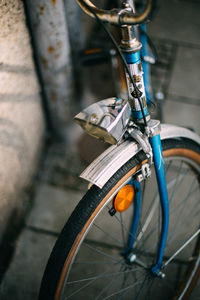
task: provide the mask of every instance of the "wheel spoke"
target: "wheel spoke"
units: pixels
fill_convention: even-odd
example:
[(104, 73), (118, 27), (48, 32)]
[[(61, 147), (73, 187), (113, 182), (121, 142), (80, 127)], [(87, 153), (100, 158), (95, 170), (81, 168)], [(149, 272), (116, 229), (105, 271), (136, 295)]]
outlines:
[[(116, 295), (117, 295), (122, 292), (126, 292), (139, 284), (140, 284), (144, 281), (142, 280), (140, 280), (134, 283), (135, 284), (130, 285), (125, 288), (115, 292), (116, 293), (112, 293), (112, 294), (108, 296), (103, 299), (104, 300), (108, 299)], [(140, 277), (141, 279), (144, 275)]]
[(113, 285), (118, 279), (118, 277), (122, 274), (120, 274), (117, 276), (116, 274), (115, 278), (110, 281), (109, 284), (106, 285), (103, 289), (97, 296), (94, 300), (96, 300), (100, 299), (101, 296), (110, 289)]
[(102, 232), (108, 237), (114, 241), (115, 243), (116, 241), (118, 245), (121, 245), (120, 241), (115, 238), (110, 234), (106, 231), (96, 224), (93, 225), (100, 230)]
[[(180, 166), (177, 171), (174, 181), (173, 188), (171, 195), (169, 199), (169, 203), (172, 203), (173, 200), (175, 195), (175, 191), (176, 193), (179, 187), (180, 187), (180, 183), (182, 179), (183, 179), (186, 174), (182, 174), (181, 169), (182, 171), (183, 163), (182, 161), (180, 164)], [(189, 172), (188, 171), (187, 169), (185, 173)], [(177, 189), (177, 185), (179, 182), (179, 184)]]
[(166, 261), (163, 266), (164, 267), (165, 267), (179, 254), (184, 248), (190, 244), (195, 237), (197, 237), (200, 232), (200, 229), (199, 229), (183, 244), (167, 261)]
[(89, 281), (89, 282), (85, 284), (85, 285), (80, 288), (75, 290), (75, 292), (74, 292), (69, 295), (68, 295), (66, 299), (69, 299), (80, 292), (84, 289), (93, 284), (98, 280), (104, 278), (109, 279), (107, 278), (119, 276), (125, 273), (132, 272), (133, 272), (133, 270), (129, 270), (127, 271), (121, 271), (113, 273), (109, 273), (109, 271), (104, 272), (97, 276), (90, 277), (82, 279), (70, 281), (66, 283), (66, 285), (70, 285), (84, 282)]
[[(181, 201), (181, 205), (180, 206), (181, 210), (179, 209), (179, 215), (183, 215), (184, 210), (189, 207), (190, 198), (189, 196), (191, 193), (193, 188), (193, 184), (192, 184), (188, 193), (184, 199), (185, 200)], [(176, 226), (177, 227), (173, 228), (173, 235), (171, 235), (167, 243), (167, 247), (165, 248), (169, 247), (169, 246), (172, 242), (177, 236), (177, 231), (178, 233), (179, 228), (183, 228), (183, 225), (181, 221), (181, 219), (180, 217), (177, 221), (176, 219)]]
[(116, 262), (117, 264), (119, 261), (117, 258), (110, 255), (101, 250), (98, 249), (86, 243), (84, 243), (84, 246), (88, 247), (89, 249), (95, 252), (96, 252), (101, 255), (111, 259), (111, 260)]
[[(121, 232), (122, 240), (124, 248), (126, 247), (125, 234), (124, 230), (124, 226), (121, 226)], [(121, 212), (120, 214), (120, 221), (122, 225), (123, 223), (123, 216)]]
[(123, 227), (124, 232), (125, 232), (132, 236), (131, 232), (130, 231), (124, 223), (121, 222), (123, 221), (119, 219), (121, 218), (117, 218), (119, 217), (115, 214), (114, 216), (117, 221), (118, 221), (121, 226), (122, 227)]

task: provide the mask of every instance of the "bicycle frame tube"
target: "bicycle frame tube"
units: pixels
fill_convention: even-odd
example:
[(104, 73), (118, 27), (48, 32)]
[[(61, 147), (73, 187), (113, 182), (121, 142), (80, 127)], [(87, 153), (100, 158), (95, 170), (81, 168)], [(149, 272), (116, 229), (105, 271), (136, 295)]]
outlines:
[[(141, 101), (142, 99), (142, 104), (144, 111), (145, 116), (148, 116), (148, 111), (146, 101), (145, 91), (144, 87), (144, 83), (142, 74), (143, 74), (141, 61), (140, 57), (140, 53), (141, 52), (137, 51), (135, 52), (131, 52), (129, 53), (123, 52), (123, 54), (130, 69), (130, 71), (136, 82), (138, 89), (141, 90), (142, 94)], [(139, 100), (135, 97), (133, 96), (134, 92), (131, 82), (128, 85), (130, 95), (131, 95), (133, 103), (132, 114), (133, 119), (135, 122), (139, 121), (143, 119), (143, 117), (139, 103)]]
[(133, 178), (130, 182), (130, 184), (134, 187), (135, 193), (134, 199), (133, 202), (133, 210), (134, 208), (133, 214), (133, 218), (129, 236), (128, 239), (128, 243), (127, 247), (123, 252), (124, 256), (125, 255), (131, 251), (134, 244), (135, 239), (139, 221), (140, 215), (141, 196), (141, 189), (140, 184), (135, 178), (133, 181)]
[[(151, 95), (150, 75), (150, 72), (149, 63), (145, 61), (142, 61), (142, 63), (144, 74), (143, 73), (144, 79), (144, 83), (147, 100), (147, 105), (151, 104), (150, 103)], [(149, 55), (148, 51), (147, 38), (145, 33), (146, 31), (146, 24), (141, 24), (140, 27), (142, 31), (140, 34), (140, 40), (142, 44), (141, 53), (142, 57), (144, 58)]]
[[(161, 274), (160, 269), (161, 271), (165, 247), (167, 239), (169, 220), (169, 208), (166, 178), (163, 156), (161, 142), (160, 134), (156, 133), (156, 134), (150, 137), (149, 140), (152, 147), (153, 157), (160, 198), (160, 201), (162, 213), (162, 224), (161, 233), (158, 252), (157, 256), (157, 260), (156, 264), (152, 268), (152, 272), (156, 275)], [(133, 47), (133, 51), (128, 51), (127, 53), (125, 49), (123, 53), (132, 75), (136, 83), (138, 88), (141, 92), (142, 97), (141, 98), (144, 111), (145, 115), (148, 116), (148, 111), (146, 101), (145, 90), (142, 70), (140, 57), (140, 53), (139, 48)], [(134, 212), (132, 225), (128, 243), (128, 247), (125, 251), (132, 248), (133, 246), (138, 223), (139, 221), (139, 213), (140, 193), (136, 192), (136, 196), (134, 200), (136, 200), (136, 204), (134, 204), (134, 208), (137, 212)], [(142, 118), (142, 114), (141, 109), (138, 103), (138, 99), (134, 97), (134, 92), (133, 87), (130, 82), (128, 85), (130, 95), (132, 96), (133, 105), (132, 110), (132, 117), (134, 122), (138, 123)]]
[(169, 207), (168, 196), (166, 178), (164, 163), (161, 143), (160, 134), (159, 134), (150, 138), (150, 142), (152, 147), (154, 163), (158, 186), (159, 191), (160, 199), (162, 214), (162, 222), (161, 235), (156, 264), (152, 267), (152, 272), (157, 275), (158, 275), (162, 266), (162, 262), (167, 238), (169, 221)]
[[(154, 164), (157, 180), (160, 198), (161, 207), (162, 213), (162, 224), (161, 233), (158, 252), (157, 255), (157, 260), (155, 265), (151, 269), (154, 275), (159, 275), (162, 268), (162, 264), (165, 248), (167, 238), (169, 221), (169, 206), (167, 188), (165, 170), (162, 149), (160, 136), (159, 134), (149, 139), (152, 146), (154, 160)], [(135, 195), (133, 203), (133, 210), (134, 208), (132, 224), (130, 229), (130, 233), (128, 239), (127, 248), (123, 251), (123, 255), (130, 253), (133, 249), (137, 230), (140, 216), (141, 193), (141, 189), (140, 184), (136, 179), (130, 181), (130, 184), (134, 187), (135, 191)]]

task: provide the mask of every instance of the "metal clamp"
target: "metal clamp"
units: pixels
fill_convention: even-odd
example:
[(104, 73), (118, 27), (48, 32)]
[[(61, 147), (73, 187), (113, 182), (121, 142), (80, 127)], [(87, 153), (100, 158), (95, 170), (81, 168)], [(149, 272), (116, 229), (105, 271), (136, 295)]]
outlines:
[(151, 172), (150, 165), (147, 163), (146, 163), (142, 165), (141, 169), (141, 173), (139, 173), (136, 177), (137, 181), (140, 182), (141, 182), (151, 176)]
[(128, 130), (128, 132), (131, 136), (133, 138), (137, 141), (142, 148), (144, 152), (147, 156), (148, 160), (148, 163), (151, 165), (153, 162), (153, 155), (151, 146), (149, 142), (148, 137), (147, 135), (142, 133), (138, 128), (134, 127), (129, 127)]
[(145, 132), (148, 137), (152, 137), (156, 135), (160, 134), (161, 130), (161, 128), (160, 121), (158, 120), (150, 119), (148, 123), (146, 124), (149, 125), (145, 128)]

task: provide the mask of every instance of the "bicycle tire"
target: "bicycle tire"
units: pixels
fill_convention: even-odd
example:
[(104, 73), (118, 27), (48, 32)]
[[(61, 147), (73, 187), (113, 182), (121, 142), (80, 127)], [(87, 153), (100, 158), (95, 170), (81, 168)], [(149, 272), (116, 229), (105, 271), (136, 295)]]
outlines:
[[(39, 299), (69, 299), (82, 299), (87, 293), (87, 299), (115, 299), (117, 295), (121, 299), (162, 299), (188, 299), (198, 279), (200, 272), (200, 239), (199, 235), (186, 247), (174, 259), (163, 271), (166, 275), (165, 280), (149, 274), (152, 273), (136, 265), (128, 265), (120, 254), (122, 250), (122, 244), (116, 244), (119, 237), (125, 235), (124, 228), (126, 229), (124, 222), (122, 232), (117, 231), (116, 224), (118, 224), (122, 214), (117, 213), (113, 218), (107, 212), (111, 205), (107, 208), (106, 200), (115, 195), (118, 187), (136, 172), (146, 158), (145, 154), (141, 151), (118, 170), (102, 189), (92, 186), (80, 202), (64, 227), (55, 245), (49, 260), (42, 280)], [(196, 231), (199, 227), (200, 202), (198, 190), (199, 186), (199, 178), (195, 169), (200, 163), (200, 146), (190, 140), (178, 138), (162, 141), (163, 151), (166, 162), (166, 169), (171, 215), (169, 232), (165, 254), (164, 263), (170, 257), (178, 247), (188, 239), (188, 230)], [(154, 261), (158, 249), (154, 239), (159, 239), (160, 225), (156, 223), (156, 219), (160, 220), (160, 210), (157, 206), (158, 213), (153, 214), (151, 227), (145, 231), (141, 222), (137, 236), (142, 232), (142, 236), (135, 246), (136, 253), (144, 259)], [(149, 214), (149, 206), (154, 205), (149, 200), (151, 189), (148, 195), (148, 207), (145, 207), (146, 203), (144, 201), (141, 216), (141, 221), (145, 223)], [(141, 277), (141, 286), (133, 283), (133, 279), (140, 275), (136, 274), (143, 271), (146, 277)], [(81, 249), (86, 255), (86, 264), (81, 261), (77, 261), (81, 254)], [(75, 290), (71, 291), (70, 284), (64, 283), (66, 279), (72, 280)], [(149, 178), (144, 184), (143, 197), (148, 184)], [(169, 287), (169, 280), (173, 281), (173, 291)], [(89, 280), (83, 278), (84, 273), (88, 273)], [(145, 245), (145, 249), (140, 248), (142, 239)], [(192, 183), (189, 189), (184, 190), (188, 183)], [(101, 219), (103, 222), (101, 231), (99, 228)], [(146, 284), (148, 278), (151, 282), (151, 286)], [(148, 292), (148, 298), (145, 298), (144, 292)], [(123, 269), (117, 268), (121, 262)], [(67, 285), (67, 290), (71, 295), (65, 295)], [(193, 202), (195, 209), (190, 208)], [(118, 292), (121, 283), (122, 291)], [(153, 191), (157, 196), (157, 188)], [(175, 193), (179, 193), (175, 201)], [(149, 239), (150, 232), (154, 236)], [(180, 233), (175, 234), (179, 227)], [(125, 213), (131, 213), (129, 208)], [(158, 229), (152, 227), (154, 223)], [(103, 281), (103, 272), (105, 276), (105, 281)], [(125, 282), (125, 275), (129, 276)], [(113, 290), (106, 289), (106, 285)], [(106, 214), (101, 216), (105, 209)], [(188, 203), (189, 195), (192, 197)], [(190, 218), (185, 218), (188, 213)], [(112, 229), (114, 234), (111, 239)], [(73, 273), (74, 268), (79, 268)], [(91, 273), (97, 271), (97, 275)], [(184, 219), (186, 224), (181, 223)], [(104, 250), (105, 256), (101, 255)], [(84, 247), (88, 250), (86, 254)], [(129, 219), (124, 218), (123, 222)], [(109, 217), (109, 222), (105, 219)], [(128, 284), (132, 287), (124, 286)], [(110, 293), (111, 297), (105, 293)], [(70, 276), (79, 276), (74, 278)]]

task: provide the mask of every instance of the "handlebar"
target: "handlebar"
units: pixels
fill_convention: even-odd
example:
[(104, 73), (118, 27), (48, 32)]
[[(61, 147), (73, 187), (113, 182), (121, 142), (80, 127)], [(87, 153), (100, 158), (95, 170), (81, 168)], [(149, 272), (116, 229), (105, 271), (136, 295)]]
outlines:
[(86, 13), (92, 17), (95, 15), (91, 12), (94, 12), (102, 21), (111, 23), (112, 24), (121, 24), (134, 25), (139, 24), (145, 21), (151, 13), (153, 7), (152, 2), (153, 4), (153, 0), (148, 0), (145, 8), (143, 12), (138, 14), (139, 13), (134, 13), (130, 11), (126, 10), (118, 9), (107, 10), (101, 9), (97, 7), (89, 0), (76, 0), (79, 5)]

